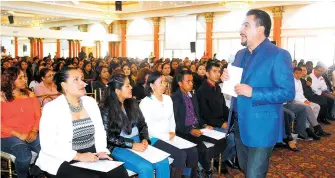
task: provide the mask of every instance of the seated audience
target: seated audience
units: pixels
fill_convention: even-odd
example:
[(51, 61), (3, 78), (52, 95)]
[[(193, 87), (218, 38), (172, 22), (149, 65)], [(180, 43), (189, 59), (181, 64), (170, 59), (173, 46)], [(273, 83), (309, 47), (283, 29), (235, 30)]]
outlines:
[(151, 72), (149, 69), (145, 68), (141, 69), (140, 69), (137, 76), (136, 86), (134, 87), (132, 91), (133, 95), (133, 99), (134, 98), (139, 101), (143, 99), (145, 96), (145, 94), (144, 87), (147, 81), (148, 77)]
[(73, 166), (71, 164), (78, 161), (83, 162), (95, 162), (101, 159), (113, 160), (107, 155), (110, 153), (107, 147), (106, 133), (103, 126), (102, 120), (98, 106), (93, 98), (85, 96), (84, 83), (81, 79), (82, 73), (75, 68), (68, 68), (57, 73), (54, 77), (54, 81), (57, 87), (58, 92), (63, 94), (44, 106), (40, 126), (41, 151), (36, 163), (41, 169), (51, 175), (51, 177), (70, 178), (76, 177), (85, 178), (99, 177), (102, 178), (111, 178), (128, 177), (127, 171), (122, 165), (106, 173), (94, 171)]
[(143, 99), (140, 104), (140, 108), (142, 112), (148, 127), (151, 144), (155, 147), (164, 151), (171, 154), (170, 157), (174, 159), (171, 170), (171, 178), (181, 178), (183, 170), (186, 166), (193, 169), (192, 172), (193, 173), (192, 177), (197, 177), (197, 166), (198, 158), (196, 146), (191, 148), (182, 150), (171, 145), (163, 141), (173, 140), (175, 136), (176, 125), (174, 117), (173, 108), (173, 103), (170, 96), (164, 94), (166, 87), (166, 83), (164, 77), (160, 72), (156, 71), (151, 73), (145, 86), (145, 91), (147, 96)]
[(40, 143), (38, 134), (40, 115), (41, 117), (40, 105), (33, 92), (30, 92), (27, 88), (24, 73), (16, 67), (8, 67), (1, 76), (1, 147), (1, 151), (14, 155), (16, 158), (14, 163), (16, 172), (19, 178), (27, 178), (28, 176), (29, 167), (32, 157), (31, 150), (39, 154), (40, 148)]
[(154, 169), (156, 169), (156, 178), (166, 178), (170, 177), (169, 163), (167, 158), (159, 162), (153, 164), (126, 148), (141, 152), (145, 151), (151, 142), (149, 138), (147, 125), (137, 103), (132, 97), (132, 89), (128, 77), (123, 74), (116, 74), (111, 77), (108, 89), (107, 99), (101, 103), (101, 113), (106, 131), (107, 131), (107, 139), (108, 147), (114, 157), (123, 162), (125, 162), (124, 167), (139, 174), (139, 178), (154, 178)]
[(198, 90), (204, 81), (206, 81), (206, 66), (203, 64), (199, 64), (197, 68), (195, 73), (193, 73), (194, 83), (194, 87), (195, 91), (199, 91)]
[[(176, 135), (196, 144), (197, 144), (198, 154), (198, 158), (201, 165), (204, 169), (207, 177), (212, 177), (212, 172), (210, 162), (210, 160), (224, 150), (225, 146), (225, 139), (217, 140), (203, 135), (200, 129), (205, 128), (209, 129), (213, 129), (213, 127), (206, 124), (202, 118), (199, 113), (199, 109), (197, 97), (195, 95), (192, 91), (193, 89), (193, 78), (192, 74), (188, 71), (182, 71), (177, 77), (178, 84), (179, 86), (176, 92), (172, 96), (174, 111), (174, 115), (176, 123)], [(203, 142), (203, 141), (208, 142), (215, 144), (212, 151), (209, 150)]]
[(131, 69), (131, 77), (134, 82), (135, 80), (135, 84), (136, 82), (138, 70), (138, 68), (136, 64), (135, 63), (131, 63), (130, 67)]
[(38, 98), (42, 106), (51, 101), (57, 97), (59, 93), (58, 92), (56, 86), (53, 81), (54, 73), (53, 71), (47, 68), (45, 68), (40, 71), (40, 77), (42, 81), (38, 84), (35, 87), (34, 92), (35, 94)]
[(165, 82), (167, 82), (165, 93), (167, 95), (171, 95), (171, 86), (173, 79), (173, 78), (174, 77), (170, 76), (171, 70), (170, 63), (163, 63), (162, 65), (162, 69), (161, 73), (163, 74), (165, 78)]
[[(200, 115), (204, 120), (205, 124), (213, 126), (216, 130), (227, 133), (228, 131), (228, 117), (229, 111), (226, 105), (225, 98), (221, 91), (221, 89), (218, 83), (220, 80), (220, 73), (221, 67), (219, 63), (213, 61), (208, 63), (206, 67), (206, 73), (207, 79), (200, 87), (197, 92), (197, 96), (199, 104)], [(228, 135), (226, 142), (227, 146), (223, 152), (223, 161), (227, 161), (227, 162), (231, 163), (236, 154), (234, 136), (234, 132)], [(223, 166), (223, 172), (228, 172)]]
[(99, 101), (101, 100), (101, 95), (104, 96), (102, 93), (106, 92), (106, 88), (108, 87), (108, 80), (110, 76), (109, 72), (108, 71), (108, 67), (102, 67), (100, 73), (99, 72), (97, 80), (92, 83), (93, 89), (93, 91), (96, 91), (97, 96), (96, 100)]
[(132, 79), (131, 75), (131, 71), (130, 68), (128, 64), (126, 64), (122, 66), (122, 69), (124, 73), (128, 78), (132, 87), (136, 86), (135, 85), (135, 81)]

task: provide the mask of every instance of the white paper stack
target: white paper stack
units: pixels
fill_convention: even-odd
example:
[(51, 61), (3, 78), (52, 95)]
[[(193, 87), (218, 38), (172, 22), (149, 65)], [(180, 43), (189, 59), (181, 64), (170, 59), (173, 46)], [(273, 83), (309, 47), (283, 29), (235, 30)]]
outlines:
[(203, 134), (203, 135), (214, 139), (219, 140), (225, 137), (226, 135), (226, 133), (220, 132), (215, 130), (205, 129), (201, 129), (201, 131)]
[(227, 94), (231, 96), (237, 97), (237, 94), (235, 92), (235, 86), (239, 84), (240, 84), (242, 76), (243, 70), (242, 68), (233, 66), (230, 63), (227, 68), (229, 75), (229, 80), (225, 81), (224, 82), (221, 88), (222, 93)]
[(165, 152), (161, 150), (151, 146), (150, 144), (144, 152), (140, 152), (130, 149), (129, 150), (140, 156), (148, 161), (152, 163), (156, 163), (161, 161), (170, 156), (170, 154)]
[(74, 166), (87, 169), (103, 172), (108, 172), (122, 165), (124, 163), (122, 162), (106, 160), (100, 160), (96, 162), (77, 162), (70, 165)]
[(193, 143), (180, 137), (176, 136), (171, 140), (165, 141), (166, 142), (180, 149), (185, 149), (189, 148), (194, 147), (197, 145)]

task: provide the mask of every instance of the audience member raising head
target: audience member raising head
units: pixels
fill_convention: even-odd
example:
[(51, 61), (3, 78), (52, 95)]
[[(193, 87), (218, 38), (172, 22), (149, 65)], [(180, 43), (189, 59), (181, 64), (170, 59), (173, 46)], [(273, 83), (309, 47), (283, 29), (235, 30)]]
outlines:
[(136, 85), (133, 89), (133, 96), (136, 100), (140, 101), (142, 99), (146, 96), (145, 94), (144, 87), (148, 79), (148, 77), (151, 72), (149, 69), (145, 68), (139, 70), (137, 78)]
[(39, 122), (41, 114), (40, 105), (33, 92), (31, 92), (27, 89), (24, 74), (22, 71), (15, 67), (9, 67), (1, 76), (1, 110), (4, 112), (1, 112), (1, 151), (6, 152), (15, 156), (15, 168), (18, 177), (27, 178), (28, 176), (29, 167), (32, 156), (31, 151), (39, 153), (40, 149), (40, 144), (38, 134), (39, 126)]

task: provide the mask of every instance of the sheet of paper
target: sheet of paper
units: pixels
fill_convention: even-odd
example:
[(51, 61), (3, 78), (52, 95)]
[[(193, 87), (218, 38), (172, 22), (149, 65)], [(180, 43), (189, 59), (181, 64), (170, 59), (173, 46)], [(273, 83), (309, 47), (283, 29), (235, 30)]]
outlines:
[(74, 166), (87, 169), (103, 172), (108, 172), (118, 167), (124, 163), (122, 162), (114, 161), (104, 160), (100, 160), (96, 162), (77, 162), (70, 165)]
[(180, 137), (176, 136), (171, 140), (165, 141), (166, 142), (180, 149), (185, 149), (189, 148), (194, 147), (197, 145), (193, 143)]
[(237, 94), (235, 93), (235, 89), (234, 89), (237, 84), (240, 84), (242, 76), (243, 70), (242, 68), (233, 66), (230, 63), (227, 68), (229, 75), (229, 80), (224, 82), (221, 88), (222, 93), (227, 94), (231, 96), (237, 97)]
[(215, 130), (205, 129), (201, 129), (201, 132), (203, 132), (203, 135), (209, 137), (213, 138), (217, 140), (219, 140), (225, 137), (226, 135), (226, 133), (220, 132)]
[(165, 152), (150, 145), (149, 145), (147, 149), (143, 152), (140, 152), (130, 149), (129, 150), (140, 156), (148, 161), (152, 163), (156, 163), (161, 161), (170, 156), (170, 154)]

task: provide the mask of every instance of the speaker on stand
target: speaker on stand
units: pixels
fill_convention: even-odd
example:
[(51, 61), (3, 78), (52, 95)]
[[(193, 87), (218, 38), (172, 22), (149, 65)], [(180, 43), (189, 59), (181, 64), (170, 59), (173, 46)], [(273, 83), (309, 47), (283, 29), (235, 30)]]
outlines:
[(9, 15), (8, 18), (10, 24), (14, 24), (14, 16), (13, 15)]
[(194, 53), (194, 59), (196, 59), (196, 43), (194, 42), (190, 42), (190, 45), (191, 53)]
[(122, 11), (122, 1), (115, 1), (115, 10), (118, 11)]

